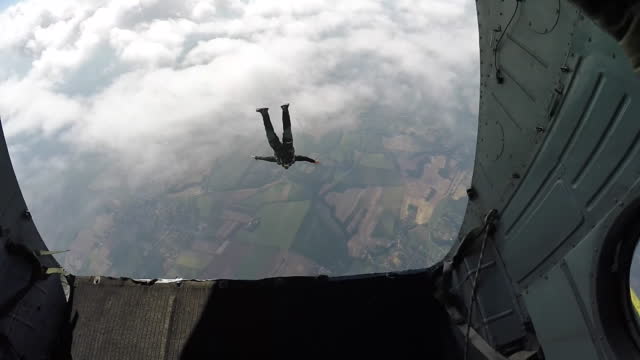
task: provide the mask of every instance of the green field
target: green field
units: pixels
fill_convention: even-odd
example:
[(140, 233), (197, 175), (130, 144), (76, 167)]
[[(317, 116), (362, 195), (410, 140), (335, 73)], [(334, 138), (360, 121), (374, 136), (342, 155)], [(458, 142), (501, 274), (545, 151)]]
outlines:
[(387, 209), (385, 209), (383, 213), (380, 217), (372, 235), (378, 238), (388, 239), (392, 238), (395, 234), (395, 228), (396, 216), (392, 212)]
[(362, 135), (358, 133), (354, 132), (344, 132), (339, 147), (345, 152), (349, 152), (360, 149), (362, 142)]
[(234, 277), (240, 279), (251, 279), (264, 278), (272, 271), (276, 261), (277, 261), (276, 256), (280, 250), (276, 247), (270, 246), (263, 246), (253, 243), (251, 248), (245, 249), (241, 258), (237, 258), (237, 262), (234, 266)]
[(424, 266), (429, 266), (441, 260), (449, 250), (449, 247), (445, 248), (433, 242), (430, 225), (428, 226), (417, 226), (408, 232), (408, 238), (404, 248), (413, 255), (415, 263), (411, 265), (415, 267)]
[(267, 204), (258, 212), (258, 216), (261, 220), (260, 225), (256, 231), (256, 236), (247, 237), (249, 241), (255, 241), (261, 245), (278, 247), (283, 250), (287, 250), (291, 246), (300, 227), (310, 207), (310, 200), (297, 201)]
[[(265, 190), (259, 192), (243, 201), (242, 205), (250, 208), (257, 209), (269, 203), (287, 201), (300, 201), (309, 199), (310, 195), (308, 191), (303, 186), (293, 182), (280, 182), (271, 186)], [(288, 191), (287, 196), (283, 198), (283, 194)]]
[(244, 229), (238, 229), (233, 236), (234, 241), (240, 241), (254, 244), (260, 242), (257, 232), (251, 232)]
[(337, 274), (342, 274), (348, 271), (352, 259), (348, 254), (346, 233), (342, 227), (331, 214), (331, 210), (321, 202), (316, 201), (310, 211), (312, 216), (307, 216), (302, 226), (299, 230), (292, 249)]
[(382, 206), (386, 209), (389, 209), (399, 215), (399, 212), (401, 208), (403, 203), (405, 190), (404, 187), (398, 186), (390, 186), (384, 188), (382, 195), (381, 202)]
[(384, 146), (383, 140), (383, 136), (378, 133), (374, 132), (368, 132), (362, 134), (363, 138), (362, 144), (360, 150), (365, 152), (372, 153), (376, 153), (385, 152), (386, 150)]
[(199, 216), (204, 219), (207, 219), (211, 217), (214, 204), (214, 202), (212, 198), (208, 196), (204, 195), (205, 196), (199, 196), (196, 200), (196, 204), (198, 211)]
[(254, 160), (249, 157), (243, 158), (233, 154), (227, 158), (217, 161), (210, 174), (206, 180), (207, 188), (211, 190), (221, 191), (228, 190), (232, 190), (238, 188), (245, 172), (249, 166), (253, 164)]
[(378, 153), (374, 154), (370, 153), (365, 153), (362, 157), (360, 161), (360, 166), (367, 167), (379, 169), (386, 169), (391, 170), (395, 168), (394, 164), (390, 157), (383, 153)]
[(396, 171), (387, 169), (380, 169), (369, 167), (356, 166), (350, 172), (340, 179), (337, 186), (336, 191), (343, 191), (349, 188), (356, 187), (383, 186), (397, 186), (402, 185), (403, 179)]
[(429, 240), (428, 229), (426, 226), (417, 226), (409, 231), (408, 230), (408, 235), (409, 241), (410, 241), (416, 244), (420, 244), (422, 246), (426, 244)]
[(336, 183), (339, 183), (345, 180), (351, 171), (346, 169), (337, 169), (334, 172), (332, 181)]
[(238, 181), (236, 188), (237, 189), (258, 188), (273, 182), (280, 177), (282, 169), (274, 163), (267, 162), (250, 159), (249, 162), (249, 167)]
[(182, 252), (178, 256), (176, 260), (176, 265), (177, 265), (192, 269), (199, 270), (203, 269), (209, 262), (210, 256), (205, 254), (199, 253), (193, 251), (187, 250)]

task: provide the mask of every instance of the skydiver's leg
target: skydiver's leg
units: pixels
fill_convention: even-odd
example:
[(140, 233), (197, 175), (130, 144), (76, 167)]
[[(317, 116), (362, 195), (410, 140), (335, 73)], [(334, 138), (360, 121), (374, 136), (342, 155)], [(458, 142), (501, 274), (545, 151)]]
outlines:
[(283, 112), (282, 116), (283, 130), (283, 134), (282, 136), (284, 145), (285, 144), (292, 144), (293, 142), (291, 126), (289, 110), (288, 111), (289, 104), (286, 104), (281, 106)]
[(257, 110), (262, 116), (266, 134), (268, 141), (270, 145), (274, 151), (280, 147), (280, 141), (275, 133), (274, 129), (270, 120), (270, 116), (269, 116), (267, 108), (262, 108)]

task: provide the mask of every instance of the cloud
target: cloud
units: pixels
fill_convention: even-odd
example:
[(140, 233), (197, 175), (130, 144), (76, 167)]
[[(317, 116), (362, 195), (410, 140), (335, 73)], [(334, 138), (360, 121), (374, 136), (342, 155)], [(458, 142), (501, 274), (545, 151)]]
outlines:
[[(48, 181), (68, 182), (63, 169), (81, 154), (97, 154), (105, 161), (95, 182), (134, 189), (146, 185), (150, 180), (169, 181), (197, 172), (210, 165), (216, 157), (234, 150), (234, 136), (255, 134), (263, 141), (254, 108), (290, 102), (297, 129), (315, 132), (367, 122), (358, 115), (375, 103), (400, 111), (426, 112), (425, 122), (453, 126), (474, 134), (476, 125), (453, 115), (456, 111), (477, 111), (478, 45), (475, 3), (469, 0), (436, 0), (427, 2), (414, 0), (280, 0), (198, 0), (176, 1), (144, 0), (69, 0), (57, 1), (25, 0), (0, 12), (0, 114), (19, 175), (46, 168)], [(37, 142), (60, 143), (67, 150), (62, 154), (33, 153)], [(42, 180), (33, 182), (34, 193), (45, 194)], [(35, 200), (45, 195), (32, 195)]]

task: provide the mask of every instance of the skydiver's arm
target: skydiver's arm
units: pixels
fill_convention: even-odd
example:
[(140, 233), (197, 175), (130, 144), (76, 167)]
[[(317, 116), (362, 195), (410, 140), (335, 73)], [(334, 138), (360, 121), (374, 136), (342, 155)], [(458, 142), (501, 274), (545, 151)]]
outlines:
[(261, 160), (271, 162), (276, 162), (276, 158), (273, 156), (261, 157), (263, 156), (254, 156), (254, 159), (257, 160)]
[(296, 155), (295, 158), (296, 161), (304, 161), (317, 164), (320, 161), (317, 161), (311, 158), (304, 156), (302, 156)]

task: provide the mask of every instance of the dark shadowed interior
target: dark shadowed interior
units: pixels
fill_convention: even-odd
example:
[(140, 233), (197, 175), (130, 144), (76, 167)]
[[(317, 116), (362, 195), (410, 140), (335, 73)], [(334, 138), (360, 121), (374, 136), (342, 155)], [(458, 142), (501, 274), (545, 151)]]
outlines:
[[(275, 358), (335, 357), (350, 354), (361, 356), (379, 356), (383, 354), (396, 358), (459, 359), (460, 353), (446, 310), (432, 297), (434, 287), (431, 270), (398, 274), (357, 276), (344, 278), (310, 277), (275, 278), (256, 281), (223, 280), (198, 282), (194, 281), (152, 284), (125, 279), (90, 277), (76, 277), (72, 283), (71, 310), (66, 347), (60, 358), (87, 359), (120, 359), (215, 358), (221, 356), (267, 356)], [(108, 339), (118, 339), (127, 345), (119, 346)], [(102, 334), (100, 339), (86, 334)]]

